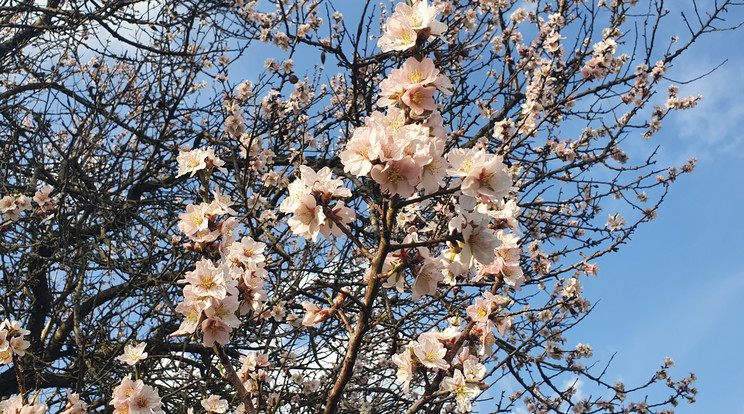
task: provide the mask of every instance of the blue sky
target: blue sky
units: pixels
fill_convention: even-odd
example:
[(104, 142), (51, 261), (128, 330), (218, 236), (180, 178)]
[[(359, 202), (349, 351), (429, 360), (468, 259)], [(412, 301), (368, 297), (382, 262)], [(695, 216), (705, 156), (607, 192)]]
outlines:
[[(676, 380), (693, 371), (698, 375), (697, 387), (699, 391), (696, 405), (682, 404), (674, 410), (678, 413), (744, 413), (744, 403), (734, 388), (744, 383), (744, 356), (740, 351), (743, 336), (740, 315), (744, 297), (744, 269), (740, 264), (744, 256), (744, 221), (739, 217), (744, 201), (741, 181), (744, 177), (744, 134), (741, 126), (744, 119), (744, 56), (741, 52), (744, 41), (744, 27), (736, 31), (711, 34), (701, 40), (670, 70), (669, 77), (676, 80), (691, 79), (707, 72), (726, 59), (727, 63), (711, 75), (692, 84), (680, 86), (680, 97), (701, 93), (704, 97), (697, 108), (668, 116), (664, 121), (661, 132), (649, 141), (646, 149), (661, 145), (659, 158), (662, 165), (679, 165), (690, 156), (699, 159), (695, 173), (680, 178), (673, 186), (656, 220), (640, 228), (629, 243), (617, 253), (599, 260), (600, 273), (598, 278), (584, 279), (585, 296), (597, 304), (596, 309), (568, 336), (578, 342), (586, 342), (594, 347), (594, 360), (606, 361), (616, 353), (607, 377), (609, 381), (624, 380), (627, 386), (647, 380), (669, 355), (677, 365), (670, 372)], [(732, 14), (730, 21), (744, 21), (744, 9)]]

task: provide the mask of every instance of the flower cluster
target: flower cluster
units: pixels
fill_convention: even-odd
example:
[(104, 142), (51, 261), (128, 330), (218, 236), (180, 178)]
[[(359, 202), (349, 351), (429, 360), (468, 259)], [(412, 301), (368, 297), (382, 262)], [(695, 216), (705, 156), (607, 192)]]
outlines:
[(247, 391), (257, 394), (260, 389), (260, 384), (272, 380), (267, 371), (271, 366), (268, 354), (254, 352), (252, 351), (240, 357), (241, 367), (237, 374)]
[[(427, 248), (397, 249), (394, 254), (389, 254), (386, 258), (381, 272), (388, 276), (383, 286), (387, 288), (395, 286), (400, 293), (404, 292), (405, 270), (410, 269), (415, 276), (415, 280), (412, 286), (412, 297), (414, 301), (425, 295), (435, 296), (438, 288), (438, 283), (444, 279), (444, 262), (438, 257), (432, 256)], [(403, 244), (419, 242), (419, 234), (413, 231), (404, 238)]]
[(199, 149), (189, 150), (188, 148), (180, 150), (177, 160), (179, 168), (177, 177), (188, 174), (193, 177), (198, 171), (205, 170), (210, 172), (215, 168), (226, 174), (227, 170), (222, 166), (226, 163), (216, 156), (212, 147), (208, 147), (207, 149)]
[(179, 215), (178, 228), (191, 240), (203, 246), (214, 241), (219, 237), (227, 238), (231, 237), (232, 231), (237, 224), (236, 219), (228, 219), (222, 222), (216, 220), (217, 216), (228, 214), (234, 217), (235, 211), (231, 208), (232, 200), (228, 195), (222, 194), (218, 189), (212, 192), (213, 198), (212, 202), (207, 203), (203, 203), (196, 205), (190, 204), (186, 206), (186, 212)]
[(610, 73), (617, 73), (625, 62), (630, 58), (626, 55), (622, 55), (618, 57), (614, 56), (616, 52), (617, 44), (613, 38), (608, 38), (596, 43), (593, 47), (593, 53), (592, 58), (585, 63), (581, 70), (582, 76), (588, 79), (602, 79)]
[[(236, 229), (239, 223), (231, 206), (232, 200), (218, 190), (213, 190), (214, 201), (197, 205), (188, 205), (178, 225), (180, 230), (193, 240), (199, 243), (198, 251), (219, 252), (221, 261), (217, 264), (210, 259), (204, 258), (197, 262), (194, 270), (186, 274), (180, 282), (185, 284), (183, 291), (184, 301), (178, 304), (176, 308), (185, 318), (178, 330), (172, 336), (194, 334), (199, 326), (203, 333), (203, 342), (205, 346), (210, 347), (217, 343), (224, 345), (228, 342), (230, 332), (239, 326), (240, 322), (236, 314), (244, 315), (251, 313), (258, 315), (262, 313), (267, 296), (264, 286), (264, 279), (266, 274), (264, 250), (266, 245), (247, 236), (238, 241)], [(216, 217), (226, 214), (230, 216), (220, 222)], [(221, 241), (218, 245), (214, 242), (221, 237)]]
[(8, 195), (0, 199), (0, 212), (3, 220), (16, 221), (20, 218), (20, 214), (24, 211), (31, 210), (32, 207), (30, 198), (24, 195), (21, 194), (13, 196)]
[(0, 218), (1, 216), (0, 224), (4, 221), (16, 222), (20, 219), (21, 213), (33, 210), (32, 201), (38, 205), (40, 216), (44, 216), (40, 213), (46, 213), (55, 209), (57, 205), (57, 201), (50, 196), (53, 191), (53, 186), (45, 185), (35, 193), (33, 199), (23, 194), (7, 195), (0, 199)]
[(203, 342), (205, 347), (210, 347), (217, 343), (224, 345), (229, 341), (229, 335), (233, 328), (237, 328), (241, 324), (235, 314), (239, 307), (238, 298), (237, 280), (227, 265), (217, 267), (210, 259), (203, 259), (196, 263), (195, 270), (188, 272), (180, 282), (186, 284), (183, 290), (184, 300), (177, 305), (176, 310), (185, 317), (178, 330), (170, 335), (175, 336), (193, 334), (200, 325), (203, 332)]
[(377, 104), (382, 107), (387, 107), (403, 103), (415, 116), (422, 116), (425, 112), (437, 110), (437, 105), (433, 98), (437, 90), (448, 95), (452, 94), (452, 84), (446, 76), (441, 75), (430, 58), (425, 58), (420, 61), (415, 58), (409, 58), (404, 63), (402, 67), (391, 71), (390, 75), (380, 83), (381, 92)]
[[(0, 325), (0, 366), (12, 363), (14, 355), (22, 358), (26, 353), (26, 349), (31, 345), (24, 337), (31, 332), (20, 327), (19, 321), (12, 321), (5, 319)], [(48, 408), (46, 404), (31, 402), (25, 405), (22, 395), (17, 395), (6, 400), (0, 402), (0, 414), (44, 414)]]
[[(436, 296), (439, 282), (457, 284), (460, 277), (481, 283), (486, 277), (496, 285), (503, 283), (518, 290), (525, 281), (520, 264), (522, 252), (517, 235), (519, 208), (509, 195), (513, 192), (512, 175), (501, 156), (489, 153), (484, 143), (445, 151), (448, 138), (434, 96), (437, 90), (445, 94), (451, 94), (452, 83), (440, 73), (430, 58), (408, 58), (400, 69), (394, 69), (382, 83), (378, 105), (387, 109), (387, 115), (376, 111), (368, 117), (364, 126), (357, 129), (339, 156), (346, 172), (359, 176), (371, 176), (383, 192), (408, 198), (418, 193), (434, 194), (447, 182), (453, 195), (452, 206), (441, 207), (447, 218), (447, 246), (435, 255), (423, 240), (425, 231), (409, 230), (402, 243), (418, 247), (395, 247), (385, 259), (381, 274), (385, 279), (383, 286), (404, 291), (406, 269), (416, 276), (411, 288), (413, 301), (425, 295)], [(436, 329), (422, 334), (391, 359), (397, 367), (397, 381), (408, 392), (415, 372), (440, 371), (439, 390), (455, 395), (459, 411), (471, 411), (471, 402), (487, 386), (481, 382), (487, 372), (483, 363), (490, 358), (496, 332), (505, 337), (514, 320), (513, 316), (501, 314), (512, 301), (486, 290), (461, 317), (470, 321), (465, 329), (457, 323), (442, 331)], [(383, 50), (406, 50), (413, 47), (417, 40), (405, 42), (407, 38), (420, 36), (418, 32), (406, 34), (405, 15), (414, 8), (426, 26), (433, 18), (425, 1), (409, 5), (399, 4), (386, 26), (386, 33), (379, 41)], [(501, 123), (502, 130), (514, 129), (508, 123)]]
[(343, 236), (343, 232), (339, 226), (353, 222), (356, 218), (355, 211), (346, 206), (343, 201), (338, 201), (333, 206), (329, 206), (333, 198), (351, 196), (351, 191), (343, 186), (343, 181), (339, 179), (333, 179), (331, 171), (327, 166), (316, 172), (311, 168), (306, 166), (300, 166), (298, 169), (300, 173), (299, 177), (288, 185), (289, 194), (280, 205), (279, 210), (283, 213), (292, 215), (288, 220), (288, 224), (295, 235), (316, 241), (320, 232), (329, 240), (331, 234), (337, 237)]
[(415, 372), (427, 369), (435, 371), (452, 372), (451, 377), (447, 374), (440, 384), (440, 390), (455, 394), (459, 409), (465, 411), (471, 411), (471, 400), (479, 395), (481, 391), (488, 386), (480, 381), (485, 377), (486, 369), (477, 356), (471, 354), (468, 347), (464, 347), (457, 357), (450, 364), (445, 358), (462, 333), (457, 327), (452, 326), (443, 331), (434, 330), (421, 334), (416, 341), (410, 342), (403, 352), (393, 356), (392, 360), (397, 367), (396, 382), (403, 384), (405, 393), (410, 393), (410, 383)]
[(132, 381), (131, 375), (127, 375), (113, 391), (113, 397), (110, 403), (114, 408), (114, 413), (119, 414), (142, 414), (163, 413), (161, 406), (161, 399), (157, 390), (151, 386), (144, 384), (142, 380)]
[(437, 16), (440, 11), (434, 6), (429, 6), (427, 0), (415, 0), (411, 5), (404, 3), (397, 4), (395, 11), (385, 24), (385, 31), (378, 41), (378, 45), (383, 52), (394, 51), (404, 51), (413, 47), (419, 38), (426, 40), (433, 36), (441, 36), (447, 31), (447, 25), (437, 20)]
[(387, 114), (375, 111), (366, 120), (365, 126), (356, 129), (351, 139), (339, 156), (346, 172), (359, 176), (370, 174), (384, 192), (408, 197), (421, 190), (431, 193), (439, 189), (446, 174), (447, 163), (443, 157), (446, 135), (441, 116), (433, 99), (436, 89), (449, 95), (452, 86), (448, 78), (440, 74), (431, 59), (426, 58), (421, 61), (410, 57), (400, 69), (394, 69), (388, 78), (382, 81), (378, 105), (388, 108)]
[(507, 233), (502, 230), (496, 231), (496, 236), (499, 240), (500, 244), (495, 251), (496, 254), (494, 260), (486, 266), (479, 267), (477, 280), (486, 275), (494, 275), (503, 279), (504, 282), (515, 289), (520, 290), (522, 285), (525, 281), (524, 275), (520, 264), (520, 260), (522, 253), (522, 248), (518, 245), (519, 238), (513, 233)]
[(235, 139), (241, 137), (246, 132), (246, 128), (245, 124), (246, 122), (241, 109), (239, 103), (234, 100), (229, 99), (224, 101), (223, 108), (228, 115), (225, 120), (225, 124), (223, 130)]
[[(406, 393), (410, 392), (410, 382), (416, 372), (421, 370), (444, 371), (446, 375), (440, 384), (440, 390), (454, 394), (460, 411), (464, 412), (472, 409), (471, 400), (477, 397), (488, 386), (481, 382), (486, 372), (485, 367), (481, 362), (481, 358), (487, 358), (490, 354), (490, 349), (495, 341), (493, 331), (497, 330), (503, 337), (513, 321), (513, 317), (501, 317), (497, 316), (509, 302), (508, 298), (485, 292), (482, 297), (477, 298), (474, 304), (468, 307), (467, 314), (475, 324), (469, 332), (463, 332), (461, 327), (453, 325), (442, 331), (434, 330), (420, 334), (417, 340), (410, 342), (403, 352), (393, 356), (392, 360), (397, 367), (396, 382), (402, 384)], [(462, 335), (468, 335), (463, 343), (468, 343), (452, 361), (448, 362), (447, 355), (454, 351)], [(471, 350), (473, 346), (478, 346), (480, 351)]]
[(47, 405), (40, 403), (36, 403), (24, 404), (21, 395), (17, 395), (6, 400), (0, 402), (0, 414), (44, 414), (48, 408)]
[(6, 365), (12, 363), (14, 354), (22, 358), (25, 354), (25, 350), (31, 345), (24, 337), (30, 333), (28, 330), (21, 328), (19, 322), (6, 319), (4, 322), (0, 323), (0, 365)]

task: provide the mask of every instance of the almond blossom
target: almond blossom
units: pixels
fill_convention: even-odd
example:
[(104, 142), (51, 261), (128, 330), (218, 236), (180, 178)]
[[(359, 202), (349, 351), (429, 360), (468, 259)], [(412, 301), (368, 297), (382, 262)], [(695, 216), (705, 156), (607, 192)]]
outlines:
[(144, 384), (142, 380), (132, 381), (130, 374), (122, 379), (121, 383), (113, 390), (113, 397), (110, 403), (114, 408), (114, 413), (131, 414), (143, 414), (162, 413), (161, 402), (157, 389)]
[(306, 314), (302, 321), (302, 325), (308, 327), (313, 326), (327, 319), (330, 315), (330, 308), (325, 308), (321, 309), (316, 305), (306, 300), (301, 304), (307, 313)]
[(320, 230), (321, 225), (325, 224), (326, 218), (322, 206), (318, 205), (314, 196), (310, 194), (304, 194), (294, 206), (293, 215), (287, 221), (292, 231), (295, 235), (316, 241)]
[(0, 325), (0, 365), (6, 365), (12, 363), (14, 354), (20, 357), (23, 357), (30, 346), (30, 342), (24, 338), (31, 332), (29, 330), (23, 329), (18, 321), (12, 321), (5, 319)]
[(23, 400), (21, 395), (17, 395), (15, 396), (0, 402), (0, 413), (5, 414), (44, 414), (48, 408), (47, 405), (40, 403), (23, 404)]
[(227, 293), (224, 276), (220, 270), (214, 264), (211, 260), (203, 259), (196, 263), (195, 270), (186, 273), (185, 278), (180, 281), (192, 285), (193, 291), (196, 296), (210, 296), (216, 299), (223, 299)]
[(65, 410), (60, 413), (63, 414), (87, 414), (87, 406), (84, 401), (81, 400), (78, 393), (72, 393), (68, 390), (66, 390), (67, 398), (68, 402), (67, 402)]
[(444, 279), (444, 275), (443, 272), (444, 268), (441, 260), (429, 257), (425, 257), (423, 265), (419, 268), (417, 273), (415, 276), (415, 281), (412, 287), (412, 298), (414, 301), (418, 300), (421, 296), (426, 295), (435, 296), (438, 289), (438, 283)]
[(227, 412), (228, 406), (228, 401), (219, 397), (215, 395), (210, 395), (209, 397), (201, 401), (201, 405), (207, 412), (211, 413), (215, 413), (222, 414)]
[(203, 345), (208, 348), (214, 346), (215, 344), (226, 345), (229, 341), (229, 334), (233, 331), (231, 327), (218, 318), (207, 318), (202, 322), (201, 327), (203, 334)]
[(423, 366), (437, 370), (446, 370), (449, 368), (449, 364), (444, 358), (447, 352), (447, 350), (438, 339), (438, 332), (430, 332), (419, 335), (419, 338), (410, 345), (413, 353)]
[(420, 181), (423, 168), (415, 163), (411, 158), (407, 157), (400, 160), (387, 162), (383, 165), (379, 164), (374, 166), (371, 171), (371, 176), (380, 186), (382, 191), (392, 195), (397, 194), (403, 197), (410, 197), (416, 190), (416, 186)]
[(145, 342), (141, 342), (135, 346), (128, 344), (125, 346), (123, 354), (117, 357), (119, 361), (128, 365), (132, 366), (136, 365), (140, 361), (146, 359), (148, 355), (144, 350), (147, 344)]
[(481, 389), (478, 385), (466, 381), (465, 377), (460, 369), (455, 369), (452, 377), (447, 377), (443, 379), (440, 385), (440, 390), (454, 394), (457, 402), (458, 410), (461, 412), (468, 412), (472, 411), (472, 406), (471, 401), (481, 393)]
[(461, 188), (462, 193), (468, 196), (473, 197), (483, 202), (494, 203), (508, 194), (512, 189), (511, 179), (505, 168), (502, 158), (499, 156), (488, 154), (484, 150), (468, 149), (453, 149), (446, 155), (451, 167), (447, 170), (448, 174), (457, 177), (462, 177)]
[[(330, 168), (324, 167), (317, 171), (305, 166), (299, 166), (300, 177), (289, 184), (289, 195), (281, 202), (279, 210), (292, 215), (286, 222), (295, 235), (316, 241), (319, 233), (323, 233), (327, 238), (331, 233), (339, 237), (340, 233), (335, 228), (335, 223), (347, 224), (356, 219), (355, 213), (349, 209), (341, 201), (331, 208), (330, 203), (336, 197), (347, 197), (351, 195), (350, 189), (343, 187), (343, 180), (333, 178)], [(330, 208), (331, 217), (327, 217), (324, 211), (324, 205)]]
[(425, 39), (431, 36), (441, 36), (446, 31), (447, 26), (435, 19), (439, 13), (437, 8), (433, 6), (429, 6), (427, 0), (416, 0), (410, 5), (403, 3), (398, 3), (392, 16), (386, 21), (385, 28), (385, 32), (378, 42), (378, 45), (383, 52), (394, 51), (403, 51), (415, 46), (419, 32)]
[(177, 158), (179, 169), (177, 177), (188, 174), (192, 177), (199, 171), (211, 168), (218, 168), (221, 172), (226, 173), (227, 171), (224, 167), (224, 162), (216, 156), (212, 147), (205, 149), (199, 149), (189, 150), (188, 148), (180, 150), (179, 154)]
[(408, 394), (410, 391), (410, 382), (413, 377), (413, 370), (411, 349), (407, 346), (401, 354), (392, 355), (392, 360), (397, 366), (396, 383), (402, 383), (403, 387), (404, 393)]

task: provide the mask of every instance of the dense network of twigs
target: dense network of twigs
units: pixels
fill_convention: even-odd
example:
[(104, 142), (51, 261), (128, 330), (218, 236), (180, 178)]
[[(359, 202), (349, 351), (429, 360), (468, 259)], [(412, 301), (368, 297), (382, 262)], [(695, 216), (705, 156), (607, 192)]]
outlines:
[[(730, 27), (722, 18), (735, 4), (727, 0), (705, 5), (671, 41), (663, 24), (678, 17), (659, 0), (635, 6), (635, 1), (514, 0), (436, 1), (448, 32), (410, 52), (381, 52), (376, 44), (392, 5), (365, 1), (66, 1), (41, 2), (19, 1), (0, 4), (0, 196), (32, 195), (45, 184), (53, 187), (54, 208), (36, 208), (0, 222), (0, 317), (19, 321), (30, 333), (26, 355), (0, 373), (0, 398), (23, 392), (61, 410), (66, 401), (65, 388), (78, 393), (92, 412), (110, 412), (111, 391), (132, 369), (116, 360), (128, 342), (146, 341), (149, 357), (137, 367), (137, 377), (159, 389), (165, 412), (184, 413), (209, 394), (220, 395), (234, 407), (240, 402), (232, 383), (223, 379), (225, 364), (249, 350), (269, 354), (268, 378), (255, 392), (258, 412), (442, 412), (454, 409), (454, 396), (439, 391), (442, 374), (420, 371), (414, 376), (410, 394), (403, 393), (390, 358), (425, 331), (447, 328), (486, 289), (512, 300), (499, 317), (514, 317), (512, 326), (494, 342), (480, 412), (508, 412), (522, 405), (532, 412), (655, 412), (695, 397), (691, 379), (671, 380), (665, 366), (637, 388), (606, 382), (587, 350), (565, 342), (563, 334), (590, 312), (591, 302), (581, 296), (580, 283), (598, 257), (617, 250), (642, 223), (652, 220), (672, 181), (695, 166), (693, 161), (678, 168), (657, 165), (652, 151), (644, 158), (627, 157), (623, 142), (650, 139), (668, 112), (693, 106), (697, 98), (678, 98), (663, 75), (700, 35)], [(376, 107), (380, 82), (410, 56), (428, 56), (453, 83), (453, 95), (437, 97), (448, 136), (446, 150), (479, 146), (503, 157), (514, 181), (525, 282), (518, 291), (497, 278), (440, 283), (438, 294), (413, 301), (411, 293), (364, 282), (369, 263), (360, 250), (377, 251), (382, 240), (399, 244), (412, 227), (426, 234), (432, 249), (448, 241), (446, 213), (455, 207), (447, 186), (434, 195), (406, 200), (383, 193), (372, 179), (347, 174), (337, 154)], [(245, 318), (231, 336), (223, 361), (195, 337), (168, 337), (182, 322), (175, 308), (181, 297), (180, 281), (199, 259), (216, 254), (191, 246), (176, 225), (186, 206), (205, 197), (204, 180), (178, 174), (177, 156), (182, 149), (212, 147), (228, 172), (213, 171), (209, 182), (231, 197), (244, 234), (266, 243), (266, 316)], [(313, 242), (293, 236), (279, 207), (298, 166), (329, 167), (353, 192), (346, 202), (358, 214), (347, 235)], [(327, 304), (341, 292), (348, 292), (336, 315), (313, 327), (301, 326), (303, 300)], [(579, 401), (565, 381), (576, 378), (598, 387), (589, 397)], [(668, 387), (667, 399), (644, 400), (645, 390), (654, 383)], [(243, 117), (231, 126), (225, 102), (236, 102)], [(611, 38), (617, 50), (598, 51), (597, 44)], [(609, 52), (611, 67), (590, 61)], [(519, 391), (509, 394), (499, 383), (518, 384)]]

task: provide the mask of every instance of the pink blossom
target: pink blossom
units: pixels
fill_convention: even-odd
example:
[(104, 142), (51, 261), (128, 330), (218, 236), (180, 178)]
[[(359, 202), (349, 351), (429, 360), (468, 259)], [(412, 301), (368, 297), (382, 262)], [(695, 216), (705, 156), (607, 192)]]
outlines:
[(403, 387), (404, 393), (408, 394), (410, 391), (410, 382), (413, 377), (413, 369), (411, 351), (408, 347), (400, 354), (392, 355), (392, 360), (397, 366), (396, 379), (395, 383), (402, 383)]
[(325, 238), (330, 240), (330, 233), (337, 237), (343, 236), (344, 234), (340, 227), (332, 219), (343, 225), (346, 225), (352, 222), (356, 219), (356, 215), (355, 211), (345, 205), (343, 201), (338, 201), (331, 209), (331, 216), (326, 216), (327, 220), (320, 227), (320, 231), (325, 237)]
[(206, 168), (206, 155), (202, 151), (197, 149), (193, 150), (186, 149), (184, 150), (180, 150), (179, 154), (177, 158), (179, 169), (177, 177), (188, 174), (193, 177), (195, 173)]
[(475, 301), (475, 304), (469, 306), (466, 311), (471, 320), (478, 322), (484, 322), (489, 319), (492, 309), (492, 302), (485, 300), (479, 296)]
[(217, 168), (224, 173), (228, 171), (223, 167), (225, 163), (215, 155), (213, 147), (208, 147), (206, 150), (200, 149), (189, 150), (188, 148), (180, 150), (177, 160), (179, 166), (179, 170), (177, 177), (188, 174), (193, 177), (196, 172), (206, 169)]
[(414, 354), (425, 367), (437, 370), (446, 370), (449, 368), (449, 364), (444, 360), (447, 350), (438, 339), (438, 333), (426, 333), (420, 335), (417, 341), (414, 341), (411, 345)]
[[(153, 412), (162, 412), (161, 405), (161, 400), (156, 389), (150, 386), (142, 384), (143, 386), (135, 387), (132, 392), (128, 397), (129, 413), (132, 414), (150, 414)], [(141, 383), (141, 379), (136, 382)]]
[(204, 203), (197, 205), (190, 204), (186, 206), (186, 212), (179, 215), (180, 220), (178, 226), (181, 231), (188, 236), (192, 235), (197, 232), (200, 231), (208, 230), (209, 221), (206, 215), (209, 208), (209, 204)]
[(240, 264), (248, 268), (253, 268), (263, 263), (265, 260), (264, 252), (266, 245), (261, 242), (257, 242), (250, 237), (243, 237), (239, 243), (234, 243), (230, 246), (229, 251), (228, 262), (236, 264)]
[(486, 366), (480, 363), (477, 358), (473, 357), (468, 359), (463, 362), (463, 373), (467, 382), (479, 382), (485, 377), (486, 373)]
[(399, 19), (404, 20), (415, 30), (424, 31), (427, 35), (438, 36), (442, 35), (446, 31), (447, 26), (436, 19), (439, 12), (437, 6), (429, 6), (427, 0), (415, 0), (410, 6), (406, 3), (401, 2), (397, 4), (393, 16)]
[(425, 58), (420, 61), (418, 59), (411, 57), (405, 61), (401, 68), (391, 71), (391, 78), (394, 78), (402, 84), (407, 89), (417, 84), (424, 85), (434, 83), (440, 75), (438, 70), (435, 66), (433, 60), (429, 58)]
[(435, 296), (438, 288), (438, 283), (444, 279), (442, 260), (427, 257), (417, 273), (415, 281), (412, 287), (412, 298), (414, 301), (418, 300), (421, 296), (426, 295)]
[(195, 270), (187, 273), (182, 281), (192, 284), (194, 294), (198, 296), (210, 296), (219, 299), (223, 299), (226, 294), (225, 280), (221, 271), (217, 268), (211, 260), (203, 259), (196, 263)]
[(480, 162), (473, 166), (466, 177), (462, 180), (461, 189), (462, 193), (485, 201), (491, 203), (507, 195), (512, 189), (512, 184), (510, 176), (507, 172), (500, 156), (485, 156), (485, 153), (483, 159), (479, 159)]
[(325, 308), (321, 309), (316, 305), (306, 300), (301, 304), (307, 313), (303, 319), (302, 325), (308, 327), (313, 326), (327, 319), (330, 315), (330, 308)]
[(446, 176), (447, 163), (445, 159), (440, 156), (432, 157), (432, 161), (425, 165), (424, 166), (422, 172), (422, 177), (420, 185), (424, 190), (426, 194), (434, 193), (440, 189)]
[(478, 322), (472, 330), (472, 334), (477, 337), (480, 343), (480, 347), (478, 351), (478, 355), (491, 355), (492, 347), (495, 342), (495, 337), (493, 333), (495, 328), (493, 323), (490, 319), (483, 322)]
[(395, 17), (391, 17), (386, 22), (385, 27), (385, 31), (378, 41), (378, 47), (380, 47), (383, 52), (398, 51), (405, 51), (415, 46), (417, 38), (417, 33), (411, 26), (409, 22)]
[(376, 130), (369, 127), (360, 127), (355, 130), (351, 140), (349, 140), (345, 148), (339, 155), (339, 157), (344, 166), (344, 171), (357, 176), (364, 176), (369, 173), (372, 167), (372, 162), (376, 157), (375, 151), (373, 147), (377, 141), (376, 136)]
[(66, 390), (67, 397), (68, 401), (65, 410), (60, 414), (87, 414), (87, 408), (85, 402), (80, 399), (78, 393), (72, 393), (68, 390)]
[(233, 329), (218, 318), (207, 318), (202, 322), (201, 326), (203, 333), (203, 345), (206, 347), (212, 347), (217, 343), (221, 345), (226, 345), (229, 341), (229, 335), (232, 330)]
[(187, 299), (176, 306), (176, 311), (185, 316), (178, 330), (170, 334), (171, 337), (193, 334), (201, 321), (202, 312), (205, 306), (203, 303)]
[(409, 156), (398, 161), (389, 161), (383, 165), (379, 164), (374, 166), (371, 171), (371, 176), (380, 186), (382, 191), (391, 194), (398, 194), (404, 197), (409, 197), (416, 191), (416, 187), (421, 180), (422, 167), (417, 165)]
[(437, 87), (430, 86), (426, 87), (419, 84), (411, 87), (401, 96), (401, 101), (410, 108), (412, 112), (419, 116), (423, 115), (427, 111), (432, 111), (437, 109), (437, 105), (433, 97)]
[(512, 325), (514, 321), (514, 317), (512, 316), (506, 316), (508, 317), (503, 317), (498, 320), (496, 326), (497, 330), (502, 337), (506, 337), (506, 331), (511, 328)]
[(21, 395), (17, 395), (15, 396), (0, 402), (0, 413), (7, 414), (44, 414), (48, 408), (45, 404), (32, 402), (29, 404), (24, 405), (23, 400)]
[(463, 228), (462, 234), (464, 239), (461, 253), (461, 259), (463, 263), (473, 263), (474, 260), (482, 264), (487, 264), (492, 262), (495, 256), (495, 248), (499, 246), (501, 242), (496, 235), (494, 231), (487, 227), (487, 223), (483, 222), (477, 223), (471, 222)]
[(146, 359), (149, 353), (144, 352), (147, 343), (142, 342), (137, 345), (133, 347), (130, 343), (126, 345), (123, 354), (117, 357), (119, 361), (128, 365), (132, 366), (136, 365), (140, 361)]
[(464, 375), (458, 368), (454, 372), (452, 377), (447, 377), (443, 379), (440, 385), (440, 391), (450, 392), (455, 395), (457, 403), (458, 409), (461, 412), (468, 412), (472, 411), (472, 407), (471, 400), (477, 397), (481, 392), (480, 387), (476, 384), (466, 382)]
[(220, 301), (213, 298), (209, 299), (210, 305), (204, 311), (207, 318), (219, 319), (222, 322), (232, 328), (238, 328), (240, 325), (240, 321), (235, 314), (238, 310), (239, 306), (237, 296), (235, 295), (229, 295)]
[(14, 210), (17, 208), (15, 201), (15, 197), (9, 196), (11, 195), (7, 195), (1, 199), (0, 200), (0, 214), (3, 214), (9, 211)]
[(227, 412), (228, 406), (228, 401), (219, 397), (215, 395), (210, 395), (209, 397), (201, 401), (201, 405), (207, 412), (214, 413), (222, 414)]
[(36, 192), (32, 200), (38, 204), (42, 211), (46, 211), (54, 208), (56, 204), (55, 200), (50, 197), (51, 192), (53, 191), (53, 187), (49, 185), (46, 185)]
[(110, 403), (112, 405), (116, 408), (121, 405), (128, 406), (129, 397), (143, 387), (144, 383), (140, 380), (134, 381), (131, 380), (131, 374), (123, 378), (118, 386), (114, 389), (112, 399)]
[(295, 235), (306, 238), (310, 238), (316, 242), (321, 225), (325, 224), (326, 218), (322, 210), (322, 206), (317, 205), (315, 197), (309, 194), (305, 194), (300, 199), (292, 217), (289, 218), (287, 222)]

